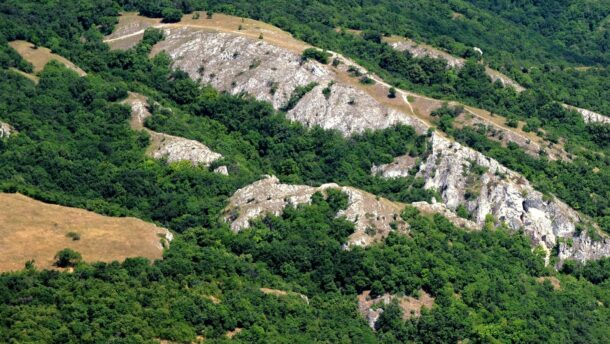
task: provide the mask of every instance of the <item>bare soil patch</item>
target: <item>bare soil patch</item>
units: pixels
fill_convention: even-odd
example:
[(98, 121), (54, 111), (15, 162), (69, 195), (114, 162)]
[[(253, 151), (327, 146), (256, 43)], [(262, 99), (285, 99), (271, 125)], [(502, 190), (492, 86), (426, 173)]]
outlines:
[[(81, 252), (84, 261), (92, 262), (99, 261), (109, 262), (117, 260), (121, 261), (129, 257), (145, 257), (151, 259), (158, 259), (162, 257), (163, 247), (162, 241), (171, 240), (171, 234), (165, 229), (135, 218), (117, 218), (104, 216), (85, 210), (44, 203), (20, 194), (0, 193), (0, 265), (0, 272), (22, 269), (27, 261), (34, 260), (37, 268), (53, 268), (55, 254), (66, 247)], [(77, 233), (80, 239), (76, 240), (67, 235), (72, 232)]]

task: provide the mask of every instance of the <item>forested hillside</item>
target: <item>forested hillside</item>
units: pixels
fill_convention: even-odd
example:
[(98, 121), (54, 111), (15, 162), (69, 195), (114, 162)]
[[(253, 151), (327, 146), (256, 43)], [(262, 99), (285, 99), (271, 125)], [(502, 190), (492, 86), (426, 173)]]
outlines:
[[(35, 1), (9, 0), (0, 3), (0, 122), (10, 125), (10, 135), (0, 136), (0, 192), (24, 194), (44, 202), (80, 208), (115, 217), (133, 216), (171, 230), (176, 236), (158, 261), (135, 257), (112, 263), (82, 261), (76, 252), (64, 251), (51, 271), (29, 260), (21, 270), (0, 273), (0, 341), (10, 343), (194, 343), (313, 343), (605, 343), (610, 337), (610, 257), (587, 262), (559, 259), (559, 246), (575, 243), (565, 238), (548, 254), (520, 230), (510, 230), (506, 220), (487, 215), (480, 231), (459, 227), (437, 213), (421, 212), (407, 203), (419, 201), (440, 202), (442, 190), (430, 189), (416, 169), (398, 178), (385, 178), (370, 171), (401, 156), (420, 163), (432, 154), (430, 135), (441, 135), (480, 152), (518, 173), (544, 195), (544, 203), (560, 200), (579, 212), (578, 234), (600, 245), (610, 231), (610, 125), (590, 122), (559, 104), (564, 102), (610, 114), (608, 87), (608, 4), (604, 1), (520, 2), (519, 6), (483, 1), (307, 1), (121, 0)], [(504, 145), (488, 138), (483, 128), (457, 126), (455, 119), (461, 109), (447, 105), (435, 111), (434, 127), (423, 133), (403, 124), (348, 134), (287, 119), (288, 105), (279, 109), (244, 93), (230, 94), (200, 83), (174, 67), (172, 56), (162, 52), (150, 56), (154, 46), (165, 38), (163, 29), (147, 29), (132, 49), (112, 51), (102, 39), (113, 31), (121, 11), (136, 11), (167, 23), (223, 12), (261, 20), (281, 27), (307, 43), (349, 56), (392, 85), (389, 100), (401, 89), (483, 108), (569, 152), (569, 160), (551, 160), (542, 152), (534, 158), (515, 144)], [(335, 190), (316, 193), (303, 204), (258, 218), (237, 233), (224, 219), (229, 198), (239, 189), (267, 175), (275, 175), (284, 183), (318, 186), (327, 182), (357, 188), (405, 205), (401, 215), (390, 220), (393, 231), (384, 240), (365, 247), (345, 245), (355, 225), (342, 215), (350, 196)], [(154, 139), (152, 131), (197, 141), (223, 156), (209, 165), (155, 159), (146, 151)], [(442, 61), (399, 53), (380, 40), (386, 33), (419, 39), (469, 59), (461, 70), (447, 68)], [(78, 74), (61, 62), (51, 61), (39, 72), (7, 43), (19, 40), (33, 43), (33, 50), (45, 47), (87, 72)], [(131, 91), (149, 98), (145, 131), (129, 127), (133, 109), (123, 103)], [(391, 299), (371, 327), (358, 309), (358, 296)], [(513, 75), (530, 89), (520, 93), (488, 79), (483, 62)], [(475, 186), (488, 170), (474, 161), (464, 175)], [(397, 300), (421, 299), (425, 293), (432, 305), (417, 312)], [(308, 59), (334, 64), (323, 51), (307, 50), (300, 63)], [(287, 104), (293, 106), (316, 85), (300, 87)], [(461, 204), (455, 214), (469, 220), (473, 215)], [(358, 75), (362, 88), (376, 81), (366, 75)], [(354, 35), (336, 28), (363, 30), (364, 34)], [(400, 220), (407, 224), (406, 232), (394, 230)], [(482, 59), (472, 54), (474, 46), (483, 49)], [(227, 174), (213, 172), (222, 165)]]

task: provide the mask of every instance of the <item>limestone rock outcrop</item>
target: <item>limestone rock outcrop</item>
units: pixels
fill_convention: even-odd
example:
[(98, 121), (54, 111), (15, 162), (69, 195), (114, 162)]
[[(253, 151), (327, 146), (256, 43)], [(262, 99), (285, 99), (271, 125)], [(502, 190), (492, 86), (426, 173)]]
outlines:
[(418, 43), (412, 40), (404, 38), (406, 39), (401, 39), (388, 43), (391, 47), (399, 51), (407, 51), (414, 57), (420, 58), (423, 57), (429, 57), (437, 59), (444, 59), (447, 63), (448, 67), (453, 68), (462, 68), (465, 63), (464, 59), (456, 57), (450, 54), (423, 44)]
[(236, 34), (198, 30), (187, 28), (164, 28), (166, 39), (156, 45), (153, 52), (164, 50), (173, 60), (173, 66), (186, 72), (195, 80), (233, 94), (247, 93), (260, 100), (268, 101), (276, 108), (282, 107), (288, 100), (297, 86), (303, 86), (313, 82), (324, 84), (332, 79), (331, 72), (315, 61), (302, 61), (300, 55), (268, 43), (263, 40), (254, 40)]
[[(439, 49), (404, 38), (394, 39), (390, 42), (389, 41), (390, 46), (399, 51), (407, 51), (415, 57), (429, 57), (437, 59), (444, 59), (447, 63), (448, 68), (452, 68), (461, 69), (464, 65), (466, 61), (465, 59), (458, 57), (452, 55)], [(486, 73), (493, 81), (500, 81), (503, 85), (512, 87), (519, 92), (525, 90), (525, 88), (507, 76), (499, 72), (488, 67), (485, 67)]]
[(525, 178), (517, 173), (506, 168), (493, 159), (460, 144), (449, 140), (437, 134), (431, 136), (432, 153), (420, 165), (418, 175), (425, 179), (425, 188), (437, 190), (442, 197), (442, 201), (450, 210), (454, 210), (462, 203), (472, 214), (473, 221), (480, 225), (484, 224), (488, 214), (493, 216), (497, 221), (506, 223), (509, 228), (516, 230), (523, 229), (525, 234), (530, 237), (535, 246), (540, 246), (548, 253), (561, 241), (569, 239), (573, 246), (560, 245), (559, 257), (563, 259), (570, 258), (581, 260), (610, 256), (610, 240), (604, 238), (600, 241), (593, 242), (585, 233), (576, 236), (576, 226), (581, 220), (580, 215), (561, 201), (547, 197), (535, 190)]
[(452, 223), (458, 227), (470, 230), (477, 230), (482, 229), (480, 225), (474, 222), (464, 218), (460, 217), (452, 210), (447, 207), (444, 203), (434, 202), (430, 203), (426, 202), (414, 202), (410, 204), (424, 214), (439, 214), (445, 217)]
[(593, 111), (568, 105), (564, 104), (564, 108), (565, 107), (569, 109), (574, 110), (581, 114), (583, 118), (586, 123), (595, 123), (610, 124), (610, 117), (602, 115), (602, 114), (594, 112)]
[(408, 155), (404, 155), (394, 159), (391, 163), (373, 166), (371, 170), (372, 174), (377, 175), (383, 176), (387, 178), (400, 177), (407, 177), (409, 174), (409, 170), (416, 166), (418, 159)]
[(8, 137), (15, 132), (14, 128), (7, 123), (0, 121), (0, 138), (8, 138)]
[(188, 161), (195, 165), (201, 165), (208, 166), (213, 162), (222, 157), (222, 155), (212, 151), (208, 147), (197, 141), (161, 133), (155, 133), (149, 131), (153, 137), (153, 144), (151, 147), (151, 154), (154, 159), (167, 159), (168, 162)]
[(419, 291), (419, 297), (403, 296), (394, 295), (387, 293), (374, 298), (370, 294), (371, 290), (366, 290), (357, 296), (358, 304), (358, 311), (364, 318), (372, 329), (375, 329), (377, 321), (383, 312), (383, 308), (381, 307), (389, 304), (395, 299), (403, 312), (402, 320), (407, 320), (413, 317), (420, 317), (423, 308), (430, 309), (434, 306), (435, 299), (424, 291), (422, 290)]
[(221, 158), (222, 155), (213, 151), (203, 144), (197, 141), (157, 132), (144, 128), (144, 122), (151, 114), (147, 107), (148, 101), (146, 97), (142, 95), (130, 92), (129, 96), (123, 103), (129, 105), (132, 110), (131, 127), (137, 130), (144, 130), (149, 133), (151, 140), (151, 144), (146, 152), (155, 159), (165, 159), (170, 162), (188, 161), (195, 165), (209, 166), (213, 162)]
[[(296, 206), (310, 203), (312, 195), (317, 192), (324, 194), (327, 189), (335, 189), (347, 194), (348, 202), (346, 209), (340, 211), (336, 216), (342, 216), (355, 224), (355, 231), (349, 238), (347, 245), (366, 246), (384, 239), (393, 231), (406, 234), (409, 225), (400, 216), (405, 204), (394, 202), (353, 187), (343, 187), (333, 183), (325, 184), (318, 187), (303, 185), (282, 184), (275, 176), (267, 176), (235, 192), (224, 212), (224, 218), (236, 232), (249, 227), (251, 220), (263, 217), (268, 214), (279, 216), (287, 206)], [(469, 230), (477, 230), (481, 227), (477, 223), (459, 217), (442, 203), (415, 202), (410, 204), (425, 214), (441, 214), (456, 226)]]
[[(317, 125), (326, 129), (336, 129), (347, 135), (361, 132), (367, 129), (383, 129), (399, 123), (411, 125), (423, 132), (428, 128), (418, 120), (383, 104), (361, 89), (340, 81), (335, 71), (330, 67), (313, 60), (304, 61), (298, 53), (269, 43), (232, 33), (208, 31), (185, 28), (164, 28), (166, 39), (153, 47), (153, 53), (164, 51), (173, 59), (173, 67), (187, 72), (191, 78), (232, 94), (248, 94), (259, 100), (268, 101), (277, 109), (284, 107), (297, 87), (302, 87), (314, 83), (318, 85), (300, 99), (296, 105), (286, 114), (289, 119), (311, 126)], [(330, 95), (324, 95), (322, 91), (326, 87), (330, 87)]]
[(342, 187), (333, 183), (315, 187), (304, 185), (296, 185), (282, 184), (275, 176), (268, 176), (239, 190), (230, 198), (229, 204), (225, 211), (225, 220), (229, 222), (232, 229), (236, 231), (249, 227), (250, 221), (268, 214), (279, 216), (287, 206), (294, 206), (310, 203), (312, 195), (317, 192), (323, 193), (329, 189), (336, 189), (345, 193), (348, 197), (348, 205), (346, 209), (339, 212), (336, 216), (342, 216), (355, 224), (355, 231), (348, 240), (348, 245), (364, 246), (387, 237), (390, 231), (395, 230), (403, 232), (407, 230), (407, 224), (401, 219), (400, 214), (405, 205), (381, 198), (361, 190), (350, 187)]

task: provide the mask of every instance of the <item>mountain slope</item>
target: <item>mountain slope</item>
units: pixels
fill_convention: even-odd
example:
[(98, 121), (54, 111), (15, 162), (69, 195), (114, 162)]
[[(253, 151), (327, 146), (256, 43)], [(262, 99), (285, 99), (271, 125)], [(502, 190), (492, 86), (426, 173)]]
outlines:
[[(309, 126), (317, 125), (327, 129), (338, 129), (345, 134), (357, 133), (367, 129), (383, 129), (398, 123), (414, 125), (421, 134), (431, 126), (418, 117), (420, 98), (433, 103), (427, 114), (440, 107), (442, 102), (398, 90), (399, 100), (409, 105), (406, 112), (387, 107), (379, 100), (387, 97), (375, 97), (374, 88), (391, 88), (377, 76), (372, 75), (375, 85), (365, 86), (352, 82), (349, 70), (364, 68), (335, 53), (331, 53), (341, 64), (332, 68), (313, 60), (305, 60), (291, 50), (264, 40), (241, 36), (239, 30), (235, 33), (213, 32), (214, 26), (208, 22), (206, 29), (188, 23), (181, 27), (162, 27), (166, 37), (152, 49), (153, 55), (164, 50), (174, 62), (173, 67), (185, 70), (192, 79), (235, 94), (247, 93), (259, 99), (268, 101), (277, 109), (282, 108), (297, 88), (314, 83), (318, 85), (305, 94), (287, 113), (287, 117)], [(449, 209), (454, 210), (461, 204), (465, 205), (476, 223), (483, 225), (488, 214), (515, 230), (523, 229), (532, 238), (534, 246), (541, 245), (549, 258), (551, 252), (561, 241), (569, 239), (576, 242), (577, 249), (563, 245), (559, 253), (562, 259), (571, 258), (583, 261), (610, 256), (610, 241), (604, 237), (598, 245), (588, 241), (588, 234), (577, 232), (577, 225), (581, 220), (579, 215), (563, 203), (543, 200), (543, 195), (535, 191), (521, 176), (476, 152), (457, 145), (453, 149), (451, 141), (435, 133), (431, 139), (432, 153), (430, 161), (422, 162), (420, 175), (426, 182), (425, 188), (438, 190)], [(487, 169), (487, 173), (475, 178), (485, 182), (468, 182), (462, 169), (468, 170), (471, 161)], [(241, 22), (233, 17), (223, 16), (216, 20), (223, 21)], [(530, 140), (518, 140), (525, 146), (532, 145)], [(511, 141), (520, 134), (505, 135)], [(407, 99), (415, 96), (414, 107)], [(303, 43), (295, 52), (301, 51), (307, 46)], [(126, 39), (132, 40), (132, 34), (125, 32)], [(136, 17), (128, 16), (128, 21), (136, 21)], [(441, 155), (444, 163), (435, 162)], [(397, 175), (405, 175), (408, 171), (402, 170)], [(325, 87), (329, 95), (322, 94)], [(470, 108), (465, 109), (475, 115)]]

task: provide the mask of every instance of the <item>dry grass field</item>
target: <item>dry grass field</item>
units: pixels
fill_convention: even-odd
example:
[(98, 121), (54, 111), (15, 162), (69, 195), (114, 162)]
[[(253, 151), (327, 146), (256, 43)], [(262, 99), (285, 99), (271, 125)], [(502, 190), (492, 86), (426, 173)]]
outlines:
[(41, 71), (48, 62), (55, 60), (63, 64), (67, 67), (73, 70), (81, 76), (87, 75), (84, 71), (67, 59), (59, 55), (52, 53), (48, 48), (40, 47), (35, 47), (32, 43), (25, 41), (18, 40), (9, 42), (9, 45), (14, 49), (27, 61), (33, 65), (34, 73), (35, 74)]
[[(142, 39), (144, 30), (148, 27), (167, 28), (182, 28), (187, 27), (195, 29), (210, 30), (218, 32), (233, 33), (256, 39), (262, 35), (264, 40), (267, 42), (299, 53), (310, 45), (291, 37), (292, 35), (272, 25), (255, 20), (233, 16), (216, 13), (208, 20), (206, 12), (197, 12), (183, 16), (182, 20), (178, 23), (172, 24), (164, 24), (158, 19), (153, 19), (144, 17), (132, 12), (120, 14), (121, 15), (113, 33), (105, 38), (105, 42), (113, 49), (126, 49), (132, 47)], [(194, 19), (198, 14), (199, 18)]]
[[(157, 260), (162, 257), (163, 248), (162, 239), (171, 238), (171, 234), (165, 229), (135, 218), (117, 218), (104, 216), (85, 210), (44, 203), (20, 194), (0, 193), (0, 264), (0, 272), (22, 269), (27, 261), (34, 260), (36, 268), (53, 268), (55, 253), (67, 247), (82, 253), (83, 260), (90, 262), (101, 261), (108, 262), (116, 260), (121, 261), (126, 258), (139, 256)], [(75, 233), (80, 236), (80, 240), (73, 240), (68, 233)]]

